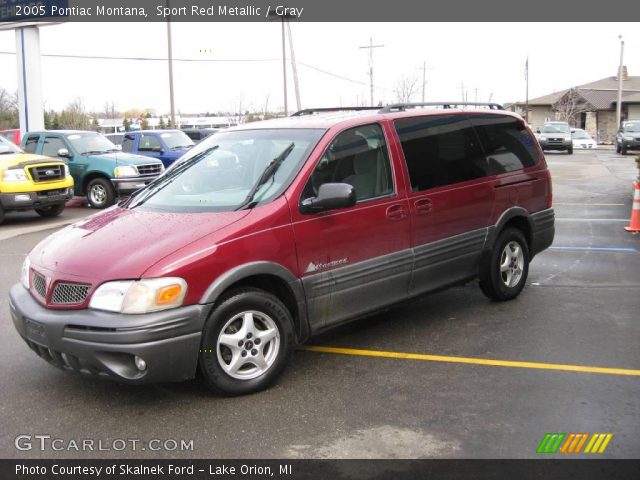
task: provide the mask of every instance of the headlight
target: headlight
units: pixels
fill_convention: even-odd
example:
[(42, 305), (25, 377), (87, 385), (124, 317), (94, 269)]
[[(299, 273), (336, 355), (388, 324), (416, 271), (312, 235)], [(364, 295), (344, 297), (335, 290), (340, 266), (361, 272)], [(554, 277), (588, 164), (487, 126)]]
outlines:
[(545, 141), (547, 140), (546, 136), (541, 136), (540, 135), (539, 140)]
[(27, 291), (30, 287), (30, 261), (29, 256), (27, 256), (24, 261), (22, 266), (21, 275), (21, 282), (24, 287)]
[(8, 182), (15, 181), (27, 181), (28, 179), (24, 170), (20, 169), (11, 169), (3, 171), (3, 180)]
[(128, 314), (136, 314), (152, 312), (178, 307), (182, 305), (187, 289), (187, 284), (183, 279), (175, 277), (165, 277), (167, 278), (146, 279), (135, 281), (117, 281), (104, 283), (93, 293), (89, 306), (93, 309), (110, 311)]
[(65, 164), (64, 167), (65, 177), (67, 177), (67, 178), (71, 176), (70, 173), (68, 166), (68, 165)]
[(115, 168), (114, 173), (114, 177), (118, 177), (137, 176), (138, 174), (136, 167), (132, 166), (119, 166)]

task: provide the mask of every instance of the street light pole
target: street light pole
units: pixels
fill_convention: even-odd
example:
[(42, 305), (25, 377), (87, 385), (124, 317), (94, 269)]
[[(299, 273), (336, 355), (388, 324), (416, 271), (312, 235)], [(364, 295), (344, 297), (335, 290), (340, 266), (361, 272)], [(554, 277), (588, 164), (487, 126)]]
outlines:
[(286, 117), (288, 114), (288, 109), (287, 86), (286, 63), (286, 56), (285, 33), (285, 19), (284, 14), (281, 18), (282, 28), (282, 56), (283, 74), (284, 96), (284, 112)]
[(616, 111), (617, 117), (616, 122), (618, 130), (621, 126), (622, 106), (622, 97), (623, 75), (623, 62), (624, 42), (622, 39), (622, 35), (619, 35), (620, 43), (620, 60), (618, 72), (618, 86), (617, 107)]
[[(171, 20), (170, 14), (167, 19), (167, 30), (168, 52), (169, 85), (170, 101), (170, 111), (172, 128), (177, 128), (175, 116), (174, 88), (173, 77), (173, 66), (172, 43)], [(169, 0), (167, 0), (167, 8), (171, 9), (169, 5)]]

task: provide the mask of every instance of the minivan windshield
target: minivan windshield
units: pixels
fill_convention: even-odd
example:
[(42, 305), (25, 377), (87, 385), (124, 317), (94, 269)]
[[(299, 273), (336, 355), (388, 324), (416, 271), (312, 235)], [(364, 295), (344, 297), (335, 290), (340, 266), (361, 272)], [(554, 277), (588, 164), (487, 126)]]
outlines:
[(566, 133), (564, 134), (570, 133), (570, 129), (568, 124), (548, 124), (544, 126), (542, 133)]
[(176, 162), (158, 178), (124, 204), (125, 207), (174, 212), (231, 211), (270, 201), (280, 195), (292, 181), (325, 131), (324, 129), (257, 129), (220, 132), (204, 140)]
[(628, 122), (623, 124), (623, 131), (626, 132), (632, 133), (636, 133), (640, 132), (640, 122)]

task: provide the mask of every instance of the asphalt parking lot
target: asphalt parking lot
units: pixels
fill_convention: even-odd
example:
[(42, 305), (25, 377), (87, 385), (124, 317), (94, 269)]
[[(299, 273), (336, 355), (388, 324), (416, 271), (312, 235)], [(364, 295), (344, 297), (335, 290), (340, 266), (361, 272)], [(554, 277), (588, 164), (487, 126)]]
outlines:
[[(629, 220), (633, 179), (637, 172), (632, 156), (621, 157), (610, 151), (577, 152), (572, 155), (546, 153), (553, 176), (557, 234), (553, 247), (539, 255), (532, 263), (527, 287), (519, 298), (509, 303), (490, 303), (473, 283), (422, 298), (312, 340), (309, 344), (321, 348), (297, 351), (289, 369), (271, 390), (246, 397), (228, 399), (213, 396), (196, 382), (133, 387), (66, 374), (45, 363), (28, 349), (14, 330), (8, 311), (7, 291), (18, 279), (24, 255), (51, 231), (51, 224), (39, 222), (38, 232), (26, 214), (10, 216), (0, 230), (0, 456), (4, 458), (454, 458), (535, 458), (538, 445), (547, 432), (606, 432), (614, 434), (602, 458), (634, 458), (640, 453), (640, 238), (622, 230)], [(41, 449), (35, 440), (31, 450), (20, 451), (13, 446), (18, 435), (50, 435), (63, 450)], [(193, 450), (152, 451), (143, 445), (151, 439), (193, 440)], [(77, 451), (68, 447), (70, 440), (91, 439), (112, 450)], [(136, 449), (111, 449), (114, 439), (141, 440)], [(65, 221), (92, 213), (89, 209), (68, 209), (59, 220)]]

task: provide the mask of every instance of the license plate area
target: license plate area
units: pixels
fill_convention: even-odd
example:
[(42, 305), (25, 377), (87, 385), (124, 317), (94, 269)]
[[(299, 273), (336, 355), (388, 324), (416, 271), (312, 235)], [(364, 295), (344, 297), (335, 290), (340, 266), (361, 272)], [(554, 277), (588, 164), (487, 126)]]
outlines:
[(41, 323), (25, 318), (24, 321), (26, 334), (29, 339), (37, 343), (46, 342), (47, 338), (45, 325)]

